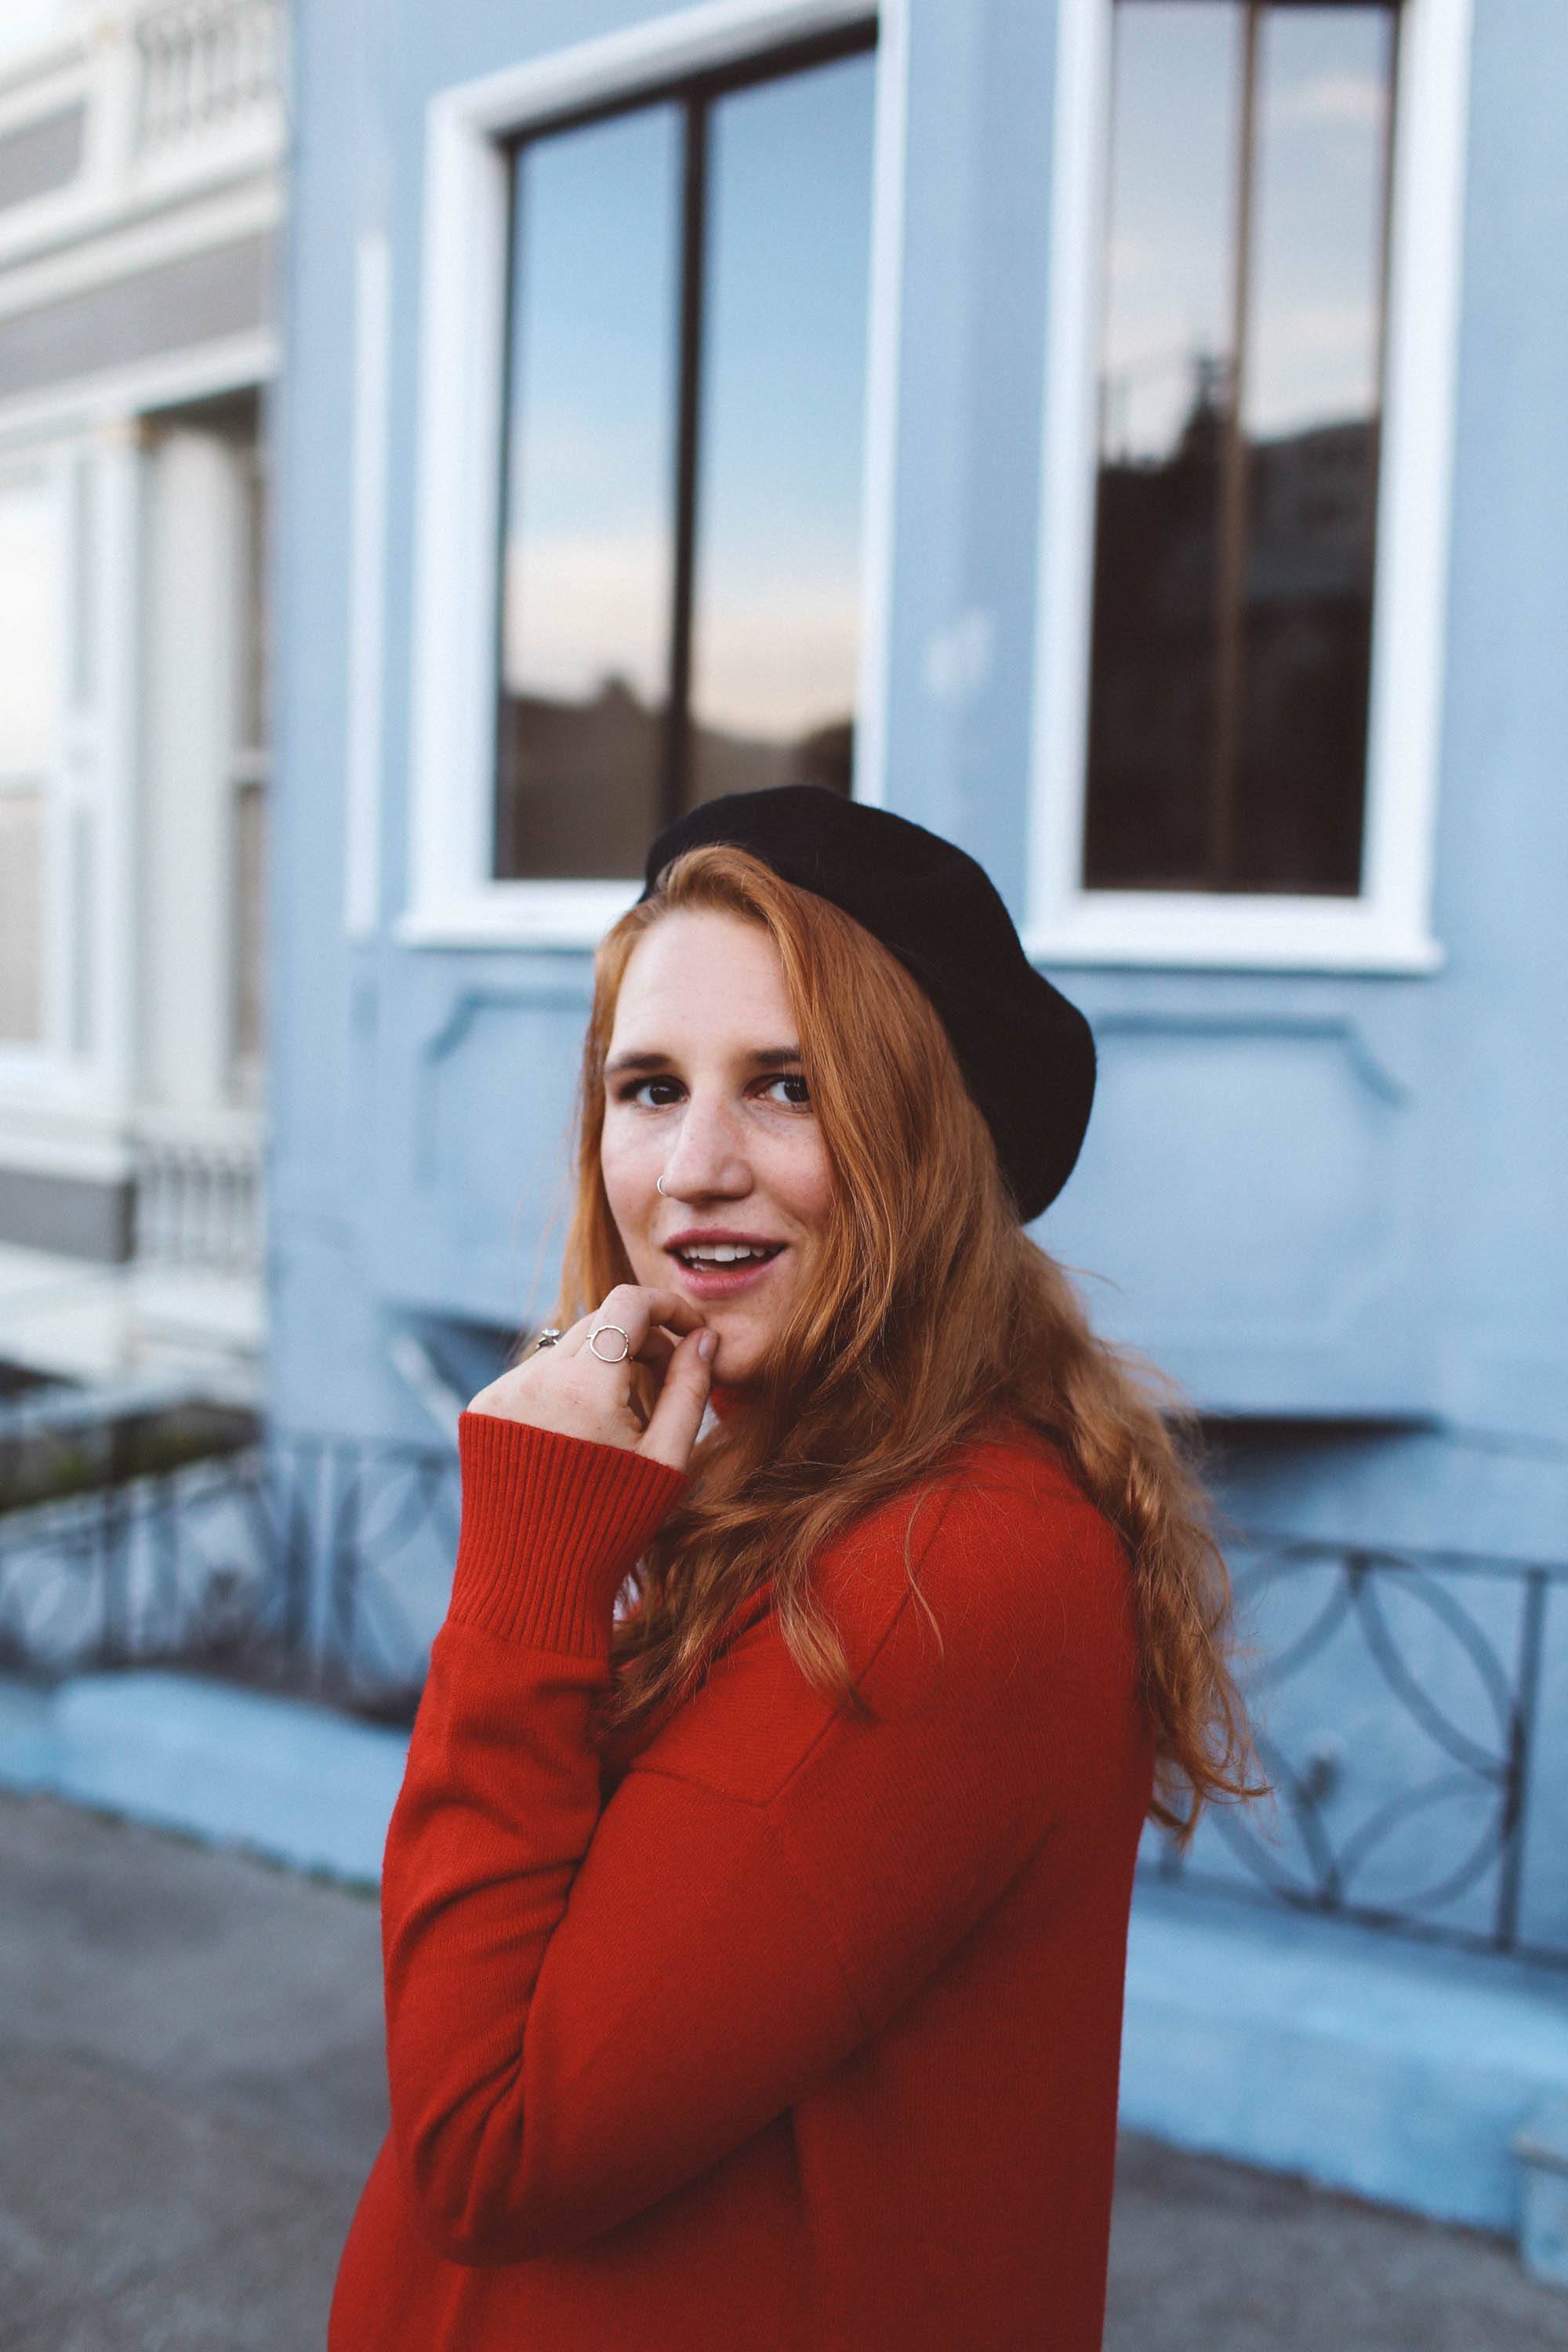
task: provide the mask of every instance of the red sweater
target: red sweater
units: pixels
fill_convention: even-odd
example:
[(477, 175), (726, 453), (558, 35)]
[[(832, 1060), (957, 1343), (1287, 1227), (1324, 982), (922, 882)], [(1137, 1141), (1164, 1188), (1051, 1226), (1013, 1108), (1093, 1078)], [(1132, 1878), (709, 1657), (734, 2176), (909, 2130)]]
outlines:
[(608, 1685), (613, 1604), (630, 1567), (684, 1486), (683, 1476), (631, 1453), (471, 1412), (459, 1424), (464, 1502), (457, 1568), (385, 1850), (383, 1913), (392, 2126), (349, 2231), (332, 2305), (329, 2352), (1095, 2352), (1102, 2335), (1127, 1922), (1134, 1853), (1151, 1789), (1152, 1738), (1136, 1691), (1131, 1582), (1120, 1544), (1040, 1441), (1013, 1425), (954, 1456), (914, 1515), (910, 1549), (942, 1639), (910, 1591), (904, 1559), (913, 1497), (880, 1508), (826, 1551), (814, 1572), (879, 1721), (864, 1726), (814, 1692), (784, 1646), (764, 1593), (737, 1613), (707, 1681), (624, 1763), (601, 1759), (587, 1735), (591, 1697)]

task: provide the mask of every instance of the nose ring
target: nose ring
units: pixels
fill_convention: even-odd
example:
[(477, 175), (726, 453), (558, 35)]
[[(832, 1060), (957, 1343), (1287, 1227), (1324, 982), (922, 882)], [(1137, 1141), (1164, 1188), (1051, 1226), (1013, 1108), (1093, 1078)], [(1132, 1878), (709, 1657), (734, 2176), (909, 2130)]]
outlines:
[(662, 1176), (656, 1181), (656, 1190), (662, 1197), (668, 1197), (665, 1192), (664, 1183)]

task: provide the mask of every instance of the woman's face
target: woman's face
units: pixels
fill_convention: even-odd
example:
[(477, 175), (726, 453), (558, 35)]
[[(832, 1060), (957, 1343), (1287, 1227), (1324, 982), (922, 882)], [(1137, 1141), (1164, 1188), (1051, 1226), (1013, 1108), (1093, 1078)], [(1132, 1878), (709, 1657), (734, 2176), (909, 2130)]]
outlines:
[(762, 926), (717, 910), (679, 910), (659, 918), (639, 940), (624, 971), (606, 1062), (601, 1164), (609, 1203), (637, 1283), (677, 1291), (698, 1304), (719, 1338), (714, 1379), (737, 1386), (754, 1377), (784, 1320), (813, 1278), (833, 1192), (832, 1171), (800, 1069), (799, 1040), (777, 950)]

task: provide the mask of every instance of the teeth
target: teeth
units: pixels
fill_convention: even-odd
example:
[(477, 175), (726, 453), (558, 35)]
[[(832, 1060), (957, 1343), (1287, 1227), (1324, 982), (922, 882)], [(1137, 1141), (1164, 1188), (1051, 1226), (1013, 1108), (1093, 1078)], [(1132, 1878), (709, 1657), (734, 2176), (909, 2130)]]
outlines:
[(726, 1264), (750, 1261), (763, 1257), (766, 1253), (745, 1245), (715, 1244), (684, 1249), (679, 1254), (692, 1265)]

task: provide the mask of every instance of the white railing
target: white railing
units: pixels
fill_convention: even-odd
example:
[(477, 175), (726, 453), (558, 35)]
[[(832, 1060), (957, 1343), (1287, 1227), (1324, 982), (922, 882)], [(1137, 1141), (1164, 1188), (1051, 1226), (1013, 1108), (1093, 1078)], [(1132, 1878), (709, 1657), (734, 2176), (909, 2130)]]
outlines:
[(282, 82), (283, 0), (166, 0), (140, 16), (134, 31), (139, 67), (135, 143), (139, 154), (161, 151), (192, 137), (237, 127), (276, 102)]
[(258, 1152), (241, 1145), (142, 1138), (136, 1149), (134, 1252), (138, 1263), (246, 1276), (258, 1272), (262, 1255), (262, 1206)]

